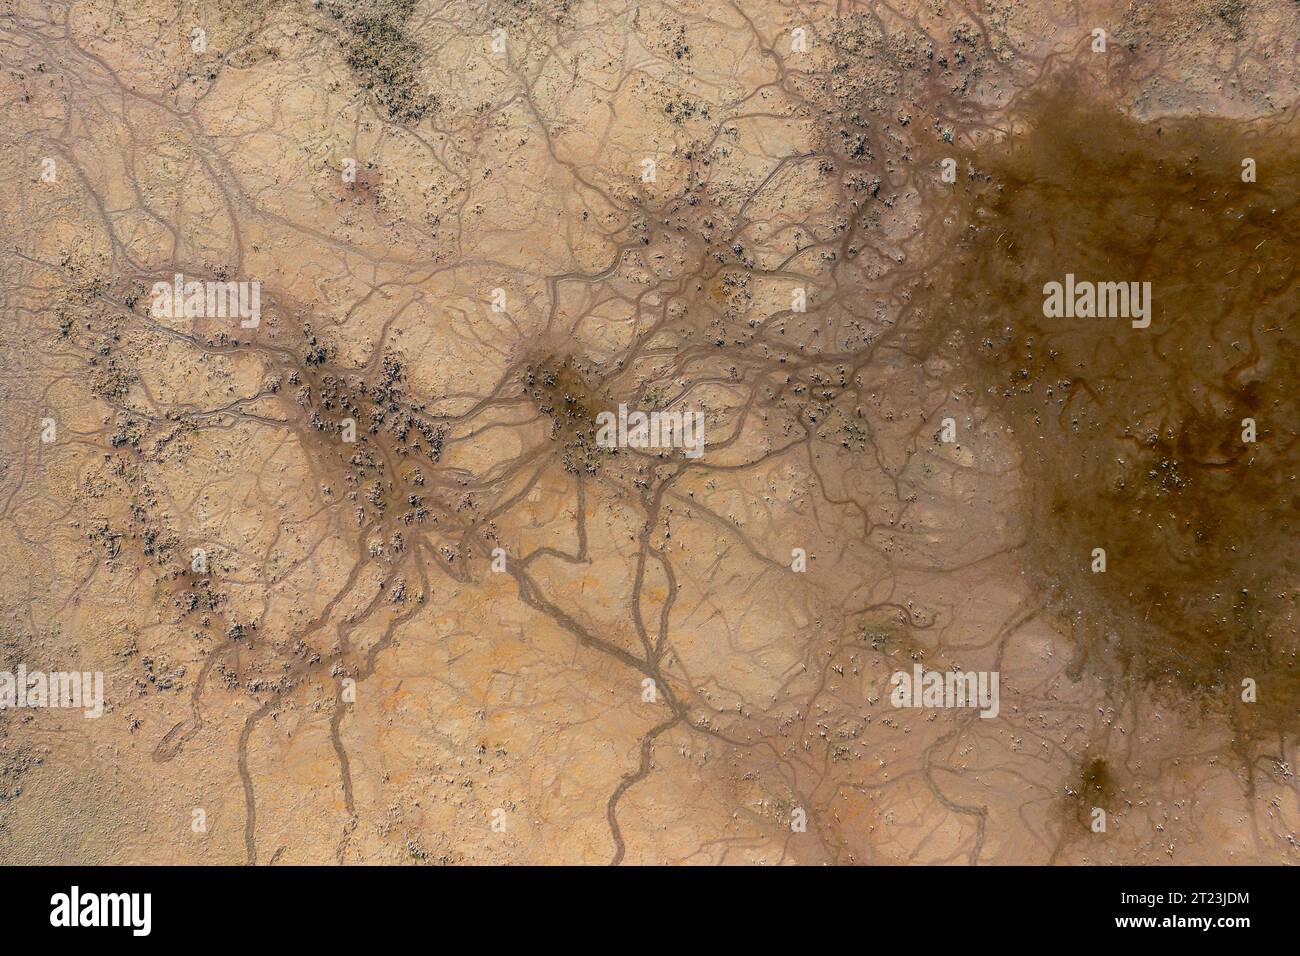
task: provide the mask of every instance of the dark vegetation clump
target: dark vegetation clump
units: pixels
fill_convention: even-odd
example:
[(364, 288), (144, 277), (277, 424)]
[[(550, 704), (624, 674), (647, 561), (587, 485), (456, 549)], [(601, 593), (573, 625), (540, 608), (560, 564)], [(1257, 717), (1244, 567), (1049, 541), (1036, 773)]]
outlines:
[(392, 119), (402, 122), (418, 122), (434, 104), (433, 98), (424, 92), (416, 76), (420, 55), (419, 47), (409, 37), (406, 27), (415, 5), (414, 0), (361, 0), (355, 3), (331, 6), (329, 14), (343, 25), (343, 32), (339, 39), (348, 64)]

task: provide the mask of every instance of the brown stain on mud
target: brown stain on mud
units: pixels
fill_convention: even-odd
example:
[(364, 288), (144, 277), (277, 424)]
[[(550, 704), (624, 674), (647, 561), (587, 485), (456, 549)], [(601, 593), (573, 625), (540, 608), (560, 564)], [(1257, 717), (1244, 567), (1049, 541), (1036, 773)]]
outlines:
[[(1017, 110), (1016, 132), (998, 146), (961, 154), (949, 211), (961, 232), (948, 258), (951, 279), (937, 283), (925, 307), (928, 348), (953, 357), (1015, 434), (1023, 465), (1023, 565), (1027, 579), (1069, 627), (1078, 645), (1077, 667), (1110, 678), (1136, 678), (1217, 714), (1230, 713), (1239, 739), (1292, 730), (1300, 703), (1300, 662), (1296, 629), (1300, 387), (1297, 258), (1300, 241), (1300, 124), (1295, 113), (1253, 122), (1203, 118), (1142, 122), (1068, 84), (1036, 95)], [(1129, 318), (1053, 318), (1044, 316), (1044, 285), (1067, 275), (1093, 282), (1151, 282), (1151, 327), (1133, 328)], [(1258, 684), (1258, 704), (1242, 703), (1243, 680)], [(1255, 159), (1258, 181), (1244, 183), (1242, 161)], [(1092, 572), (1094, 548), (1105, 548), (1107, 570)], [(1243, 419), (1256, 421), (1257, 442), (1243, 442)]]
[(1067, 792), (1071, 799), (1074, 819), (1084, 830), (1091, 830), (1094, 809), (1112, 807), (1116, 804), (1117, 788), (1110, 765), (1105, 758), (1086, 753), (1080, 762), (1075, 783)]

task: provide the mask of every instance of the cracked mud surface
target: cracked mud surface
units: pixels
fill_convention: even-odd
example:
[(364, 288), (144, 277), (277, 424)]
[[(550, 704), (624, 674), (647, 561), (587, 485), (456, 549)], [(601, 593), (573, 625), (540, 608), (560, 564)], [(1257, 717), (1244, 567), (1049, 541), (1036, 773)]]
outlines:
[[(0, 863), (1291, 863), (1299, 859), (1295, 747), (1300, 691), (1297, 625), (1297, 249), (1300, 245), (1300, 10), (1293, 2), (741, 4), (310, 2), (73, 3), (0, 2), (0, 137), (12, 187), (0, 194), (0, 409), (0, 669), (103, 672), (104, 715), (54, 708), (0, 709)], [(1153, 283), (1152, 322), (1044, 316), (1042, 285), (1065, 275)], [(1000, 674), (1000, 711), (891, 706), (891, 675), (915, 667)], [(598, 423), (619, 408), (704, 413), (705, 452), (602, 446)], [(260, 319), (159, 313), (153, 287), (185, 280), (260, 282)]]

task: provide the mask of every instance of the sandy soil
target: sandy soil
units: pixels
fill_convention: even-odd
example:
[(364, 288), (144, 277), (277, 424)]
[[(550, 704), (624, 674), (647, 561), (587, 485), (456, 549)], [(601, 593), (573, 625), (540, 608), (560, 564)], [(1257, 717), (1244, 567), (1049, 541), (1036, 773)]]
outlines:
[[(0, 3), (0, 136), (11, 187), (0, 192), (0, 410), (0, 668), (103, 673), (104, 715), (51, 707), (0, 709), (0, 862), (777, 864), (1284, 863), (1300, 860), (1294, 754), (1300, 696), (1296, 627), (1296, 244), (1300, 239), (1300, 7), (1289, 0), (1172, 2), (590, 3), (7, 1)], [(1155, 280), (1154, 325), (1050, 325), (1036, 309), (1037, 283), (1092, 267)], [(704, 454), (600, 445), (598, 416), (619, 408), (704, 413)], [(891, 675), (914, 667), (999, 674), (1000, 711), (891, 705)], [(259, 283), (260, 316), (166, 314), (153, 287), (174, 278)], [(1244, 408), (1261, 423), (1252, 448), (1233, 438)], [(1089, 567), (1095, 546), (1111, 549), (1104, 579)], [(1259, 161), (1253, 191), (1239, 177), (1244, 155)]]

